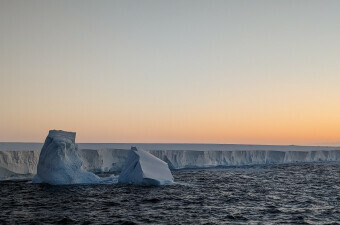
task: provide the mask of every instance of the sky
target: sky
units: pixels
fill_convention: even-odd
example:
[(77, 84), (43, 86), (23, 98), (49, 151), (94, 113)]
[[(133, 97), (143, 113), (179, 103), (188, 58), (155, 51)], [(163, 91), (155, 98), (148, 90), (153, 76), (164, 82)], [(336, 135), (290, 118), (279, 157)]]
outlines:
[(43, 142), (50, 129), (59, 129), (77, 132), (77, 142), (235, 143), (242, 144), (299, 144), (340, 143), (340, 1), (314, 0), (247, 0), (186, 0), (102, 1), (76, 0), (70, 1), (34, 0), (0, 0), (0, 141)]

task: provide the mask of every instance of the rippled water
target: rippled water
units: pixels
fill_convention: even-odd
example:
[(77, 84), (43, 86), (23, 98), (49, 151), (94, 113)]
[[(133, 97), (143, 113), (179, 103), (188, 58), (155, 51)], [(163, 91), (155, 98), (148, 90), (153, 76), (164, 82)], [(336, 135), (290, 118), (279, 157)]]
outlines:
[(321, 163), (319, 164), (303, 164), (239, 167), (218, 169), (173, 171), (174, 179), (186, 184), (157, 187), (141, 187), (112, 184), (108, 185), (91, 185), (53, 186), (15, 181), (0, 182), (0, 224), (115, 224), (340, 224), (340, 163)]

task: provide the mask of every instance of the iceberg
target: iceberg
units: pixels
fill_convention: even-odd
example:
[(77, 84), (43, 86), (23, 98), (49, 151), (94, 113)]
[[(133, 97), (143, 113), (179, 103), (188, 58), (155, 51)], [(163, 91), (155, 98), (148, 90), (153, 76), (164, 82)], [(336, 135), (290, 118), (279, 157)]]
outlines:
[(27, 179), (32, 179), (35, 174), (36, 174), (36, 170), (40, 153), (40, 151), (0, 151), (0, 180), (4, 180)]
[(131, 149), (120, 174), (118, 180), (119, 183), (126, 183), (138, 185), (162, 185), (169, 184), (173, 183), (173, 177), (171, 173), (167, 163), (158, 158), (151, 154), (143, 150), (139, 149), (135, 147), (131, 147)]
[(86, 171), (82, 168), (82, 162), (78, 154), (78, 148), (75, 142), (76, 133), (72, 132), (68, 132), (57, 130), (50, 130), (41, 151), (37, 167), (37, 174), (33, 179), (33, 183), (47, 183), (52, 185), (71, 184), (76, 184), (99, 183), (101, 179), (96, 175), (90, 172)]
[[(340, 162), (340, 147), (314, 146), (277, 146), (245, 145), (208, 145), (202, 144), (198, 145), (194, 144), (181, 145), (175, 144), (137, 144), (137, 148), (141, 148), (167, 163), (171, 170), (182, 169), (224, 167), (250, 165), (277, 164), (298, 163), (329, 162)], [(24, 147), (15, 143), (0, 143), (0, 180), (32, 179), (37, 172), (37, 167), (42, 146), (37, 144), (25, 143)], [(117, 173), (121, 171), (130, 153), (130, 147), (127, 147), (128, 144), (78, 144), (78, 149), (77, 153), (81, 161), (83, 170), (95, 173)]]

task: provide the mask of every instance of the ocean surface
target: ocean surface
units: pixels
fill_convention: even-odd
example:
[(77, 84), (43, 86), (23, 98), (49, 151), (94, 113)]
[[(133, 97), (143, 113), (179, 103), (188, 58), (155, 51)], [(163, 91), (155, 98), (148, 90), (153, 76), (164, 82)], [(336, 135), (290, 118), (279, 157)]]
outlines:
[(340, 224), (340, 163), (322, 163), (250, 166), (228, 168), (173, 171), (174, 178), (178, 183), (174, 185), (155, 187), (143, 187), (119, 184), (52, 186), (44, 184), (33, 184), (28, 181), (0, 181), (0, 224), (335, 224)]

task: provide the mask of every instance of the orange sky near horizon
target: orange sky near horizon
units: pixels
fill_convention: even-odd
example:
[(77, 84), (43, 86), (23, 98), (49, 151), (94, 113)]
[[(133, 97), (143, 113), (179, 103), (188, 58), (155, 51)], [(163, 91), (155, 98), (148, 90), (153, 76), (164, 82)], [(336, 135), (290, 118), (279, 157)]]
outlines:
[(340, 1), (335, 1), (284, 1), (276, 2), (264, 0), (252, 1), (206, 1), (196, 0), (159, 2), (150, 0), (142, 1), (104, 1), (95, 4), (91, 1), (0, 1), (0, 142), (43, 142), (50, 128), (77, 132), (77, 142), (188, 143), (277, 144), (299, 144), (304, 145), (340, 143), (340, 80)]
[[(130, 106), (121, 107), (119, 111), (116, 107), (110, 108), (94, 103), (87, 107), (86, 103), (76, 105), (68, 104), (49, 106), (47, 101), (40, 106), (26, 108), (24, 104), (16, 109), (22, 113), (10, 113), (4, 117), (2, 111), (2, 117), (7, 119), (2, 121), (0, 136), (2, 141), (25, 141), (42, 142), (50, 129), (59, 129), (77, 132), (77, 142), (142, 142), (151, 143), (155, 142), (174, 143), (228, 143), (251, 144), (303, 144), (336, 143), (340, 138), (340, 110), (334, 107), (330, 111), (328, 103), (320, 104), (305, 103), (305, 105), (296, 106), (292, 108), (288, 105), (273, 106), (272, 104), (255, 108), (251, 106), (245, 107), (241, 104), (237, 107), (220, 105), (218, 109), (214, 106), (220, 104), (211, 102), (201, 105), (172, 106), (158, 111), (149, 111), (154, 107), (145, 108)], [(65, 108), (58, 109), (61, 105)]]

